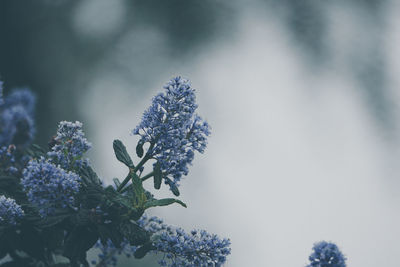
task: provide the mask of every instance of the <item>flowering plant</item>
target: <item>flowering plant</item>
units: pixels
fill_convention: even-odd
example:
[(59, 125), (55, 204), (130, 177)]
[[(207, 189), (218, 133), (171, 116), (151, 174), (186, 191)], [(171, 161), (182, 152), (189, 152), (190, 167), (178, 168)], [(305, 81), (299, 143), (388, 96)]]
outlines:
[[(154, 189), (160, 189), (163, 182), (175, 196), (180, 196), (179, 187), (181, 178), (189, 173), (188, 167), (193, 161), (195, 152), (204, 153), (211, 127), (196, 112), (197, 107), (195, 93), (187, 80), (177, 77), (166, 83), (164, 91), (153, 98), (151, 106), (144, 112), (141, 122), (131, 133), (140, 136), (135, 150), (139, 161), (136, 165), (121, 140), (114, 140), (113, 145), (116, 158), (128, 168), (128, 175), (123, 179), (113, 178), (113, 185), (105, 186), (92, 168), (90, 161), (83, 155), (92, 147), (84, 135), (82, 123), (63, 121), (59, 123), (56, 135), (50, 140), (48, 149), (44, 149), (32, 143), (35, 131), (34, 124), (35, 96), (29, 90), (16, 90), (3, 99), (2, 86), (0, 82), (0, 267), (28, 267), (32, 266), (57, 267), (104, 266), (117, 265), (117, 255), (122, 253), (139, 259), (150, 253), (162, 254), (158, 263), (162, 266), (222, 266), (231, 252), (229, 239), (222, 239), (203, 230), (194, 230), (187, 232), (180, 228), (165, 224), (161, 218), (147, 216), (145, 211), (151, 208), (176, 204), (186, 207), (185, 203), (175, 198), (158, 199), (143, 186), (144, 182), (152, 178)], [(314, 245), (308, 267), (346, 267), (346, 259), (335, 244), (322, 241)], [(101, 251), (98, 259), (87, 260), (87, 251), (94, 247)], [(145, 175), (145, 167), (152, 169)]]
[[(82, 123), (63, 121), (59, 123), (56, 135), (50, 140), (48, 150), (32, 144), (35, 131), (33, 118), (35, 98), (29, 90), (16, 90), (4, 98), (0, 89), (0, 259), (5, 258), (0, 266), (101, 266), (116, 265), (116, 254), (125, 253), (140, 259), (150, 252), (161, 254), (160, 266), (222, 266), (230, 252), (230, 241), (208, 233), (203, 230), (194, 230), (188, 233), (179, 228), (165, 225), (160, 218), (146, 216), (145, 211), (151, 208), (170, 205), (174, 203), (186, 207), (185, 203), (175, 198), (158, 199), (144, 187), (143, 182), (151, 178), (155, 189), (160, 189), (163, 181), (175, 196), (179, 196), (179, 180), (188, 173), (188, 167), (194, 159), (195, 152), (204, 152), (210, 132), (210, 126), (196, 113), (195, 93), (187, 80), (177, 77), (165, 85), (165, 92), (154, 97), (150, 108), (144, 112), (142, 122), (131, 132), (140, 137), (135, 150), (139, 161), (136, 165), (121, 140), (114, 140), (113, 145), (116, 158), (128, 168), (128, 175), (123, 179), (114, 178), (113, 185), (105, 186), (93, 169), (89, 161), (84, 155), (92, 146), (85, 137)], [(99, 259), (88, 262), (87, 251), (95, 246), (101, 250)], [(144, 174), (146, 164), (151, 163), (149, 173)]]

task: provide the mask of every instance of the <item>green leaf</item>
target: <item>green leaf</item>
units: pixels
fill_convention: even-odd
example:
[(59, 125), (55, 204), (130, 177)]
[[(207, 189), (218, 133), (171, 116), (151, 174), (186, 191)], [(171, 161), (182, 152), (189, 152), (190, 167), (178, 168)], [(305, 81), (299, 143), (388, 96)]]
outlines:
[(110, 225), (110, 239), (114, 245), (118, 248), (122, 247), (121, 246), (122, 241), (124, 240), (124, 236), (123, 235), (115, 223), (114, 223)]
[(99, 179), (97, 175), (94, 171), (90, 166), (86, 166), (79, 169), (79, 173), (78, 173), (81, 177), (84, 184), (89, 185), (89, 184), (100, 185), (102, 184), (101, 180)]
[(70, 260), (68, 258), (64, 257), (61, 255), (54, 255), (53, 258), (55, 262), (56, 266), (70, 266), (69, 263), (70, 265)]
[(64, 230), (60, 227), (51, 227), (53, 228), (49, 228), (49, 230), (45, 231), (42, 232), (43, 239), (46, 245), (46, 248), (52, 251), (58, 248), (62, 247), (63, 242), (64, 238)]
[(139, 158), (143, 157), (144, 151), (143, 147), (144, 143), (140, 141), (139, 141), (136, 147), (136, 153)]
[(34, 158), (38, 158), (45, 155), (46, 151), (38, 145), (37, 144), (33, 144), (26, 149), (26, 153), (30, 156)]
[(85, 203), (86, 208), (96, 208), (102, 201), (105, 197), (105, 193), (103, 188), (101, 186), (97, 185), (91, 185), (86, 188), (82, 189), (80, 195), (80, 201)]
[(123, 223), (120, 225), (120, 231), (125, 238), (129, 241), (130, 245), (135, 246), (143, 245), (144, 244), (150, 241), (150, 237), (149, 233), (142, 228), (134, 222), (128, 222), (130, 221)]
[(177, 187), (172, 181), (170, 178), (166, 177), (165, 178), (167, 183), (170, 187), (170, 189), (173, 193), (175, 196), (179, 196), (180, 194), (180, 193)]
[(170, 185), (171, 190), (175, 196), (179, 196), (180, 194), (180, 193), (176, 185)]
[(161, 185), (162, 177), (161, 165), (158, 161), (155, 165), (154, 170), (154, 188), (156, 189), (160, 189)]
[(83, 207), (81, 207), (77, 213), (73, 213), (75, 214), (71, 217), (71, 221), (74, 225), (79, 226), (79, 225), (82, 226), (90, 224), (90, 223), (92, 219), (92, 214), (91, 210)]
[(32, 144), (31, 147), (31, 149), (34, 149), (36, 151), (43, 153), (43, 154), (47, 152), (43, 149), (43, 148), (36, 144)]
[(118, 188), (120, 185), (121, 184), (118, 178), (113, 178), (113, 181), (116, 187)]
[(150, 207), (165, 206), (170, 205), (174, 203), (177, 203), (181, 205), (186, 208), (187, 206), (185, 203), (177, 199), (171, 198), (164, 198), (166, 199), (161, 199), (157, 200), (155, 199), (147, 201), (144, 206), (145, 209), (152, 208)]
[(132, 162), (131, 158), (128, 153), (125, 146), (124, 145), (120, 140), (114, 140), (113, 145), (114, 151), (116, 156), (119, 161), (123, 163), (130, 168), (134, 168), (133, 162)]
[(144, 210), (143, 208), (140, 208), (136, 209), (131, 209), (129, 214), (129, 218), (131, 218), (131, 219), (136, 221), (140, 219), (143, 215), (144, 214)]
[(102, 244), (104, 245), (106, 244), (108, 239), (110, 239), (111, 233), (107, 225), (103, 225), (99, 224), (97, 225), (97, 229), (99, 233), (99, 237)]
[(132, 181), (133, 190), (136, 198), (137, 206), (142, 208), (147, 199), (144, 188), (143, 187), (141, 179), (134, 173), (132, 171), (130, 174)]
[(144, 245), (136, 250), (134, 254), (134, 257), (138, 259), (140, 259), (144, 257), (148, 252), (155, 249), (155, 247), (149, 242)]
[(33, 223), (33, 225), (37, 227), (42, 229), (51, 227), (63, 222), (66, 219), (72, 215), (68, 210), (57, 209), (51, 216), (48, 216), (44, 218), (38, 217), (26, 218), (27, 220), (31, 219)]
[(77, 227), (69, 233), (66, 239), (65, 243), (65, 247), (63, 255), (70, 259), (71, 262), (78, 262), (76, 261), (85, 262), (86, 260), (86, 252), (95, 244), (99, 237), (97, 232), (92, 229), (88, 227)]

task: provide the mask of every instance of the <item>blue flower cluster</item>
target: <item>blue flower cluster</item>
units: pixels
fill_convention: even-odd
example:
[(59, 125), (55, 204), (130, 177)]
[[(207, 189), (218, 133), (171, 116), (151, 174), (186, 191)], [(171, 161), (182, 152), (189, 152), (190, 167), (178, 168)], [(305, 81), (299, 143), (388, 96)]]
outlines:
[(14, 175), (18, 173), (18, 168), (17, 170), (16, 163), (15, 152), (16, 148), (15, 145), (9, 145), (8, 147), (6, 146), (0, 147), (0, 168), (6, 171), (7, 174)]
[(42, 157), (38, 160), (31, 160), (23, 172), (23, 177), (21, 181), (22, 186), (27, 195), (30, 202), (38, 207), (40, 215), (44, 217), (54, 212), (56, 208), (63, 208), (74, 205), (74, 195), (79, 192), (80, 184), (80, 177), (76, 174), (72, 172), (68, 172), (45, 159)]
[(17, 219), (22, 217), (24, 216), (24, 212), (21, 207), (21, 206), (17, 204), (15, 200), (10, 198), (6, 198), (5, 196), (1, 195), (0, 198), (0, 225), (16, 225), (17, 221)]
[(310, 264), (306, 267), (346, 267), (346, 258), (339, 249), (336, 244), (324, 241), (322, 241), (315, 244), (314, 245), (312, 254), (309, 256)]
[(0, 106), (4, 104), (3, 93), (3, 83), (4, 82), (0, 81)]
[(34, 123), (33, 119), (34, 107), (36, 100), (34, 95), (28, 89), (20, 89), (14, 91), (4, 99), (2, 97), (2, 90), (1, 88), (0, 105), (0, 146), (7, 146), (11, 144), (18, 146), (27, 146), (33, 139), (35, 131)]
[(82, 159), (83, 154), (88, 151), (91, 147), (91, 145), (85, 137), (85, 135), (82, 129), (82, 123), (77, 121), (73, 122), (61, 121), (58, 126), (57, 134), (54, 138), (54, 144), (51, 149), (48, 155), (52, 162), (56, 164), (60, 164), (64, 169), (74, 169), (88, 164), (88, 159)]
[(148, 219), (144, 216), (139, 222), (141, 226), (155, 235), (153, 244), (156, 248), (156, 252), (164, 253), (163, 259), (158, 262), (162, 266), (178, 267), (213, 266), (221, 266), (226, 262), (226, 258), (231, 252), (229, 239), (221, 239), (216, 235), (212, 235), (203, 230), (198, 231), (194, 230), (187, 234), (184, 230), (165, 225), (161, 219), (154, 217)]
[[(221, 266), (226, 262), (226, 258), (231, 252), (229, 239), (220, 239), (217, 235), (212, 235), (203, 230), (199, 231), (195, 230), (188, 234), (184, 230), (164, 224), (162, 219), (155, 217), (148, 218), (145, 214), (141, 219), (137, 221), (138, 224), (153, 235), (152, 240), (155, 251), (152, 253), (162, 253), (163, 257), (159, 262), (160, 266), (176, 267)], [(129, 245), (129, 241), (123, 241), (118, 248), (113, 243), (109, 239), (104, 246), (99, 240), (96, 244), (95, 247), (101, 250), (98, 261), (105, 265), (117, 266), (117, 259), (116, 255), (124, 255), (130, 258), (135, 252), (137, 247)], [(92, 261), (93, 265), (98, 262)]]
[(4, 103), (6, 107), (10, 107), (20, 105), (24, 107), (27, 111), (27, 112), (32, 114), (34, 111), (35, 106), (36, 102), (36, 98), (33, 94), (29, 89), (17, 89), (10, 93), (12, 94), (7, 96)]
[(164, 87), (167, 92), (159, 94), (153, 98), (152, 104), (144, 113), (141, 123), (133, 130), (133, 134), (140, 135), (141, 138), (139, 142), (143, 144), (149, 142), (152, 146), (147, 153), (159, 162), (164, 176), (172, 176), (173, 180), (169, 179), (165, 179), (165, 183), (169, 184), (172, 183), (177, 186), (182, 176), (188, 174), (188, 166), (193, 160), (195, 151), (203, 153), (207, 144), (207, 138), (210, 134), (210, 128), (207, 122), (203, 120), (195, 112), (197, 108), (195, 90), (190, 86), (189, 81), (177, 76), (169, 82)]

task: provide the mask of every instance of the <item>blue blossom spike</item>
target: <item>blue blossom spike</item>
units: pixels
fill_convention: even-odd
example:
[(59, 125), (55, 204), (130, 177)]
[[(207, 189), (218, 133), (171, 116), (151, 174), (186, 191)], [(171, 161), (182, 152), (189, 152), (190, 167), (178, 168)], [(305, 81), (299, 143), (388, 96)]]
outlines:
[(138, 222), (142, 227), (157, 236), (156, 237), (152, 244), (156, 247), (156, 253), (163, 253), (163, 258), (158, 262), (162, 266), (167, 266), (171, 267), (176, 266), (190, 267), (201, 266), (222, 266), (226, 261), (227, 257), (231, 252), (229, 239), (221, 239), (216, 235), (210, 234), (203, 230), (192, 230), (189, 234), (179, 228), (175, 228), (164, 224), (162, 220), (156, 217), (148, 218), (144, 215)]
[(7, 96), (5, 104), (6, 107), (10, 107), (20, 105), (24, 107), (28, 113), (33, 114), (36, 102), (36, 96), (28, 89), (17, 89), (15, 90), (14, 90)]
[[(174, 185), (178, 187), (181, 177), (188, 174), (188, 166), (193, 162), (195, 150), (203, 154), (207, 144), (207, 138), (210, 134), (210, 126), (199, 116), (195, 112), (198, 107), (196, 103), (195, 91), (190, 85), (189, 81), (180, 77), (176, 77), (167, 83), (164, 87), (166, 91), (159, 94), (153, 98), (151, 106), (144, 112), (141, 123), (131, 132), (141, 137), (140, 142), (153, 144), (153, 148), (147, 152), (149, 156), (153, 157), (160, 163), (162, 171), (165, 177), (169, 176), (173, 178)], [(168, 185), (168, 180), (164, 180)]]
[(5, 196), (1, 195), (0, 198), (0, 225), (16, 225), (18, 219), (24, 216), (24, 212), (21, 207), (21, 206), (17, 204), (15, 200), (10, 198), (6, 198)]
[(4, 104), (3, 93), (3, 83), (4, 82), (0, 81), (0, 106)]
[(28, 90), (22, 89), (13, 91), (10, 95), (5, 98), (4, 103), (1, 107), (0, 124), (0, 145), (5, 146), (12, 144), (19, 146), (26, 146), (33, 140), (35, 129), (33, 118), (34, 107), (36, 100), (34, 95)]
[(56, 208), (63, 208), (74, 205), (74, 195), (79, 192), (80, 184), (80, 177), (76, 174), (72, 172), (68, 172), (52, 163), (42, 157), (38, 160), (31, 160), (23, 172), (23, 177), (21, 181), (22, 186), (27, 195), (30, 202), (38, 207), (40, 215), (44, 217), (54, 212)]
[(83, 154), (88, 151), (91, 147), (91, 143), (88, 142), (82, 129), (82, 123), (78, 121), (74, 122), (61, 121), (58, 126), (57, 134), (54, 138), (54, 145), (48, 153), (48, 155), (53, 163), (59, 164), (65, 169), (72, 169), (83, 166), (88, 164), (88, 159), (82, 159)]
[(336, 244), (324, 241), (314, 244), (312, 253), (309, 257), (310, 264), (306, 267), (346, 267), (346, 258), (339, 249)]

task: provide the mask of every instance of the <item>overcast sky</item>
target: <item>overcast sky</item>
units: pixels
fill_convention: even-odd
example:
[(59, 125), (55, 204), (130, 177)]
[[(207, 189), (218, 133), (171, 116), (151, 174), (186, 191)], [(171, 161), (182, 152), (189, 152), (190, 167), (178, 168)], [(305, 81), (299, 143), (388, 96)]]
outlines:
[[(192, 58), (171, 60), (171, 65), (155, 76), (148, 89), (138, 96), (128, 77), (109, 70), (114, 59), (136, 68), (134, 56), (126, 52), (125, 47), (131, 47), (136, 36), (128, 36), (117, 44), (115, 49), (98, 69), (98, 75), (93, 78), (82, 99), (81, 111), (90, 123), (91, 140), (94, 144), (92, 161), (102, 178), (125, 177), (125, 169), (113, 158), (111, 142), (115, 138), (122, 139), (133, 153), (137, 138), (129, 135), (129, 131), (136, 126), (144, 109), (150, 104), (152, 96), (161, 90), (164, 83), (176, 74), (190, 79), (197, 90), (199, 113), (209, 121), (213, 128), (206, 153), (196, 157), (189, 174), (182, 182), (181, 199), (188, 204), (188, 209), (175, 206), (153, 210), (168, 223), (182, 226), (186, 229), (203, 228), (232, 240), (232, 253), (226, 265), (234, 267), (253, 266), (293, 267), (306, 265), (313, 243), (322, 240), (335, 241), (348, 258), (348, 267), (397, 267), (400, 248), (398, 241), (400, 237), (398, 141), (396, 137), (388, 139), (388, 134), (372, 115), (358, 84), (348, 72), (348, 47), (371, 42), (362, 34), (356, 34), (370, 24), (363, 14), (357, 13), (345, 6), (337, 5), (330, 8), (328, 38), (334, 57), (324, 70), (312, 68), (305, 61), (297, 45), (286, 33), (281, 23), (267, 10), (259, 11), (258, 6), (245, 7), (239, 12), (238, 25), (233, 35), (220, 37), (217, 42), (195, 51)], [(386, 19), (385, 54), (389, 68), (389, 89), (392, 103), (399, 103), (400, 94), (397, 89), (400, 82), (397, 74), (400, 64), (400, 21), (396, 16), (400, 10), (394, 3)], [(141, 40), (152, 44), (152, 48), (141, 52), (167, 62), (172, 57), (163, 50), (164, 34), (152, 28), (142, 29)], [(390, 109), (395, 119), (400, 115), (397, 104)], [(158, 194), (166, 196), (171, 194), (165, 190)], [(122, 9), (114, 12), (121, 15)]]

